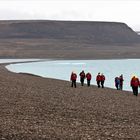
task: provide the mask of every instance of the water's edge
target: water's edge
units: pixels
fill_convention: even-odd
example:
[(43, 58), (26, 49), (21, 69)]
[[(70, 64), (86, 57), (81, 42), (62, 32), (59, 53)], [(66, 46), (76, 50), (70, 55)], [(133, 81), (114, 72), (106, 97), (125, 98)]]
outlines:
[[(39, 76), (44, 78), (51, 78), (55, 79), (62, 80), (70, 81), (69, 78), (72, 71), (74, 70), (77, 72), (78, 78), (77, 82), (81, 81), (79, 79), (79, 72), (84, 69), (86, 73), (87, 72), (89, 71), (92, 72), (93, 77), (92, 82), (91, 80), (92, 85), (96, 85), (96, 81), (95, 79), (96, 75), (99, 71), (104, 73), (106, 75), (107, 79), (105, 83), (105, 86), (111, 88), (115, 88), (114, 84), (114, 80), (115, 76), (119, 76), (120, 74), (124, 74), (125, 81), (124, 82), (124, 90), (128, 91), (132, 91), (130, 85), (130, 79), (133, 73), (137, 71), (138, 71), (138, 74), (136, 75), (140, 76), (139, 71), (140, 63), (140, 59), (123, 59), (103, 60), (67, 60), (43, 59), (39, 59), (41, 60), (33, 61), (32, 63), (28, 61), (24, 62), (20, 63), (22, 62), (11, 63), (8, 65), (6, 65), (6, 69), (7, 69), (12, 72), (19, 73), (25, 73)], [(132, 64), (134, 65), (132, 68)]]

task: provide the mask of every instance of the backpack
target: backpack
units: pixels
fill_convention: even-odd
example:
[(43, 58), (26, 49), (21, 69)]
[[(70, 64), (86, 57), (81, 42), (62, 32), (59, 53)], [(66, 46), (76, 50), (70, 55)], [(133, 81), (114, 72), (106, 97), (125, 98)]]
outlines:
[(120, 79), (119, 78), (115, 78), (115, 82), (116, 84), (120, 84)]
[(88, 80), (91, 80), (91, 74), (89, 73), (88, 72), (87, 76), (86, 76)]
[(82, 72), (80, 75), (81, 78), (85, 78), (85, 74)]
[(73, 74), (72, 77), (73, 80), (76, 80), (77, 77), (76, 74)]

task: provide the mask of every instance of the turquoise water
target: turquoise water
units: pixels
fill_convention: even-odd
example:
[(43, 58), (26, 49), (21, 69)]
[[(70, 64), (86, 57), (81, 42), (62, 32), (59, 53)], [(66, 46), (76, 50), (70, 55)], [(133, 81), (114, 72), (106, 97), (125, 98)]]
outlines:
[[(130, 80), (133, 74), (139, 77), (140, 79), (140, 59), (121, 59), (119, 60), (64, 60), (48, 61), (38, 62), (26, 63), (12, 64), (5, 67), (9, 70), (17, 73), (22, 72), (35, 74), (40, 76), (45, 77), (70, 81), (70, 75), (72, 71), (74, 71), (79, 75), (79, 74), (83, 69), (85, 72), (85, 73), (89, 72), (92, 74), (92, 78), (91, 83), (95, 85), (96, 85), (96, 74), (97, 76), (98, 72), (103, 73), (106, 77), (105, 86), (108, 87), (115, 88), (114, 79), (116, 76), (120, 76), (122, 73), (124, 77), (124, 90), (131, 90), (130, 84)], [(80, 80), (79, 76), (77, 81), (79, 82)]]

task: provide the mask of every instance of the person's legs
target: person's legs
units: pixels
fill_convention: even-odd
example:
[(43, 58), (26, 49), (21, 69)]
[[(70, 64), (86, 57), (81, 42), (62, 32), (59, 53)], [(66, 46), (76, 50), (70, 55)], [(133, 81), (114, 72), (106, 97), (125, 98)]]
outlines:
[(120, 85), (120, 90), (124, 89), (123, 88), (123, 85), (121, 83)]
[(116, 87), (118, 91), (118, 83), (116, 83)]
[(138, 96), (138, 87), (136, 87), (135, 91), (135, 95)]
[(74, 80), (74, 85), (76, 89), (76, 80)]
[(73, 87), (73, 81), (72, 79), (71, 87)]
[(100, 88), (100, 81), (97, 81), (98, 88)]
[(89, 87), (90, 85), (90, 79), (89, 81)]
[(87, 86), (90, 86), (90, 80), (87, 80)]
[(136, 90), (134, 86), (132, 87), (133, 93), (135, 95)]
[(82, 78), (80, 79), (81, 83), (81, 86), (85, 85), (84, 84), (84, 78)]
[(104, 87), (104, 81), (101, 81), (101, 85), (103, 89)]

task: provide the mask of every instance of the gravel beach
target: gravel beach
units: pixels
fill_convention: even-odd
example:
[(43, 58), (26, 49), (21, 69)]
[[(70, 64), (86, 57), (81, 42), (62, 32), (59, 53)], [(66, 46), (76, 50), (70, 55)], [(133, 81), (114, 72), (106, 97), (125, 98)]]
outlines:
[(137, 98), (131, 92), (123, 91), (118, 91), (114, 89), (107, 88), (99, 89), (95, 86), (87, 87), (86, 85), (82, 87), (78, 84), (77, 88), (70, 88), (71, 83), (66, 81), (57, 80), (45, 78), (40, 77), (28, 74), (19, 74), (8, 72), (3, 63), (0, 66), (0, 140), (44, 140), (61, 139), (84, 140), (124, 140), (140, 140), (140, 94)]

